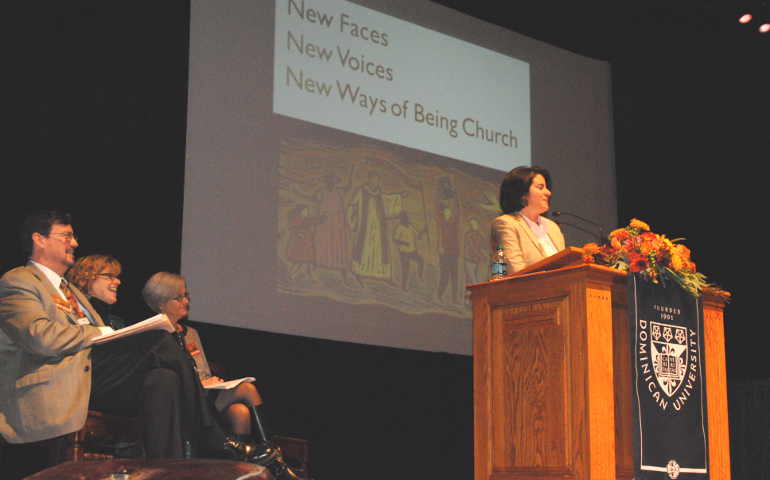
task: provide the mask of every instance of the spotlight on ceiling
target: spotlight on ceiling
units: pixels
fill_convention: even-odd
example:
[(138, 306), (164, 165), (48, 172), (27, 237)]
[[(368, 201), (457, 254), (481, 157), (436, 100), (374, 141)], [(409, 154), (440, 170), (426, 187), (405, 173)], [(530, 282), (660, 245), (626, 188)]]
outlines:
[(751, 14), (749, 13), (745, 13), (739, 17), (738, 22), (742, 24), (745, 24), (749, 23), (752, 19), (753, 18)]
[(759, 33), (764, 34), (768, 33), (770, 30), (770, 2), (767, 0), (760, 0), (759, 5), (760, 6), (757, 18), (761, 24), (758, 28)]

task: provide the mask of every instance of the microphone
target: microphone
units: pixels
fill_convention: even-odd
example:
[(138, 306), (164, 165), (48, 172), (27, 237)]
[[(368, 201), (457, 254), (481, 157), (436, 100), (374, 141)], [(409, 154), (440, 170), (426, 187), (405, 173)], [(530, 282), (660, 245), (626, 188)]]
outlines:
[(601, 243), (605, 240), (605, 236), (604, 229), (602, 225), (596, 222), (573, 213), (556, 210), (550, 213), (558, 223), (573, 227), (584, 232), (596, 235), (595, 231), (592, 232), (571, 223), (557, 221), (557, 217), (570, 217), (579, 220), (597, 228), (599, 233), (598, 234), (599, 243)]

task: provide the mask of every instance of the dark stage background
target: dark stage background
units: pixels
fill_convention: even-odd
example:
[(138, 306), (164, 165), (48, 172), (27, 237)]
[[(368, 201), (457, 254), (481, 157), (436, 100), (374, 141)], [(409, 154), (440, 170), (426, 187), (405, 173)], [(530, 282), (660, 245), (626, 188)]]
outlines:
[[(765, 213), (763, 165), (768, 158), (767, 116), (770, 111), (768, 38), (736, 24), (735, 2), (697, 1), (637, 3), (617, 2), (513, 2), (501, 10), (498, 2), (442, 1), (437, 2), (578, 53), (612, 63), (619, 226), (636, 216), (672, 238), (685, 236), (701, 271), (734, 295), (727, 311), (728, 371), (732, 392), (733, 431), (734, 478), (767, 478), (748, 470), (768, 460), (768, 434), (744, 419), (769, 408), (766, 393), (770, 364), (765, 358), (768, 331), (761, 289), (765, 268)], [(14, 107), (2, 177), (3, 230), (0, 269), (4, 271), (23, 262), (15, 232), (26, 210), (55, 206), (72, 212), (81, 246), (77, 254), (114, 253), (125, 265), (119, 313), (133, 319), (148, 315), (138, 294), (145, 280), (157, 270), (179, 271), (185, 148), (189, 4), (178, 0), (157, 2), (51, 1), (34, 3), (12, 19), (19, 27), (14, 46), (20, 62), (11, 71), (19, 80), (6, 93)], [(199, 325), (209, 357), (226, 367), (230, 376), (254, 375), (268, 403), (273, 431), (310, 439), (314, 474), (319, 480), (355, 478), (472, 478), (472, 361), (470, 357), (368, 346), (212, 326)], [(193, 292), (193, 303), (206, 292)]]

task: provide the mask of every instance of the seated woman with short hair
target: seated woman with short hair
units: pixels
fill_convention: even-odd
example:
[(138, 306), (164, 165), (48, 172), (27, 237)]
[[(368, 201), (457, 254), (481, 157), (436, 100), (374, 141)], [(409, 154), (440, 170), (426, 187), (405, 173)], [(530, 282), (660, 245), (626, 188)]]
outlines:
[[(190, 298), (184, 278), (179, 275), (166, 272), (158, 272), (149, 279), (142, 292), (145, 301), (150, 308), (157, 313), (164, 313), (175, 326), (183, 347), (193, 358), (196, 370), (203, 387), (223, 380), (212, 375), (197, 330), (181, 321), (186, 318), (189, 312)], [(262, 400), (255, 386), (251, 383), (242, 383), (233, 389), (213, 391), (214, 403), (217, 411), (222, 413), (230, 427), (230, 431), (238, 435), (252, 435), (250, 406), (261, 406)]]
[[(210, 396), (216, 409), (228, 423), (230, 430), (239, 440), (254, 439), (258, 444), (258, 455), (251, 460), (268, 467), (277, 479), (293, 479), (299, 477), (282, 461), (280, 449), (273, 445), (265, 431), (259, 407), (263, 402), (260, 395), (253, 383), (242, 383), (233, 389), (223, 390), (213, 390)], [(212, 377), (197, 330), (181, 322), (189, 315), (190, 297), (186, 281), (181, 275), (165, 272), (158, 272), (147, 281), (142, 291), (146, 303), (154, 312), (165, 314), (178, 330), (176, 335), (180, 348), (189, 354), (202, 385), (220, 382), (220, 378)]]

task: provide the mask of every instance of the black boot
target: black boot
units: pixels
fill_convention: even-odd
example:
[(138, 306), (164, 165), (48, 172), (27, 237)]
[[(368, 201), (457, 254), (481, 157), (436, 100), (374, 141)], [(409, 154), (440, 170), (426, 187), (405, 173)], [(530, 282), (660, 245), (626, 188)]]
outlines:
[(259, 407), (255, 405), (247, 405), (251, 414), (252, 432), (252, 436), (257, 444), (257, 450), (251, 459), (246, 461), (267, 467), (276, 480), (301, 480), (301, 477), (294, 472), (286, 463), (283, 459), (281, 449), (273, 444), (266, 432), (263, 421), (259, 412)]
[(202, 448), (204, 456), (240, 461), (247, 461), (257, 453), (258, 447), (252, 439), (246, 436), (242, 437), (228, 435), (216, 425), (207, 429), (204, 436), (205, 440)]
[(218, 456), (223, 458), (240, 461), (248, 461), (258, 452), (259, 448), (254, 442), (249, 439), (227, 436), (224, 441)]

